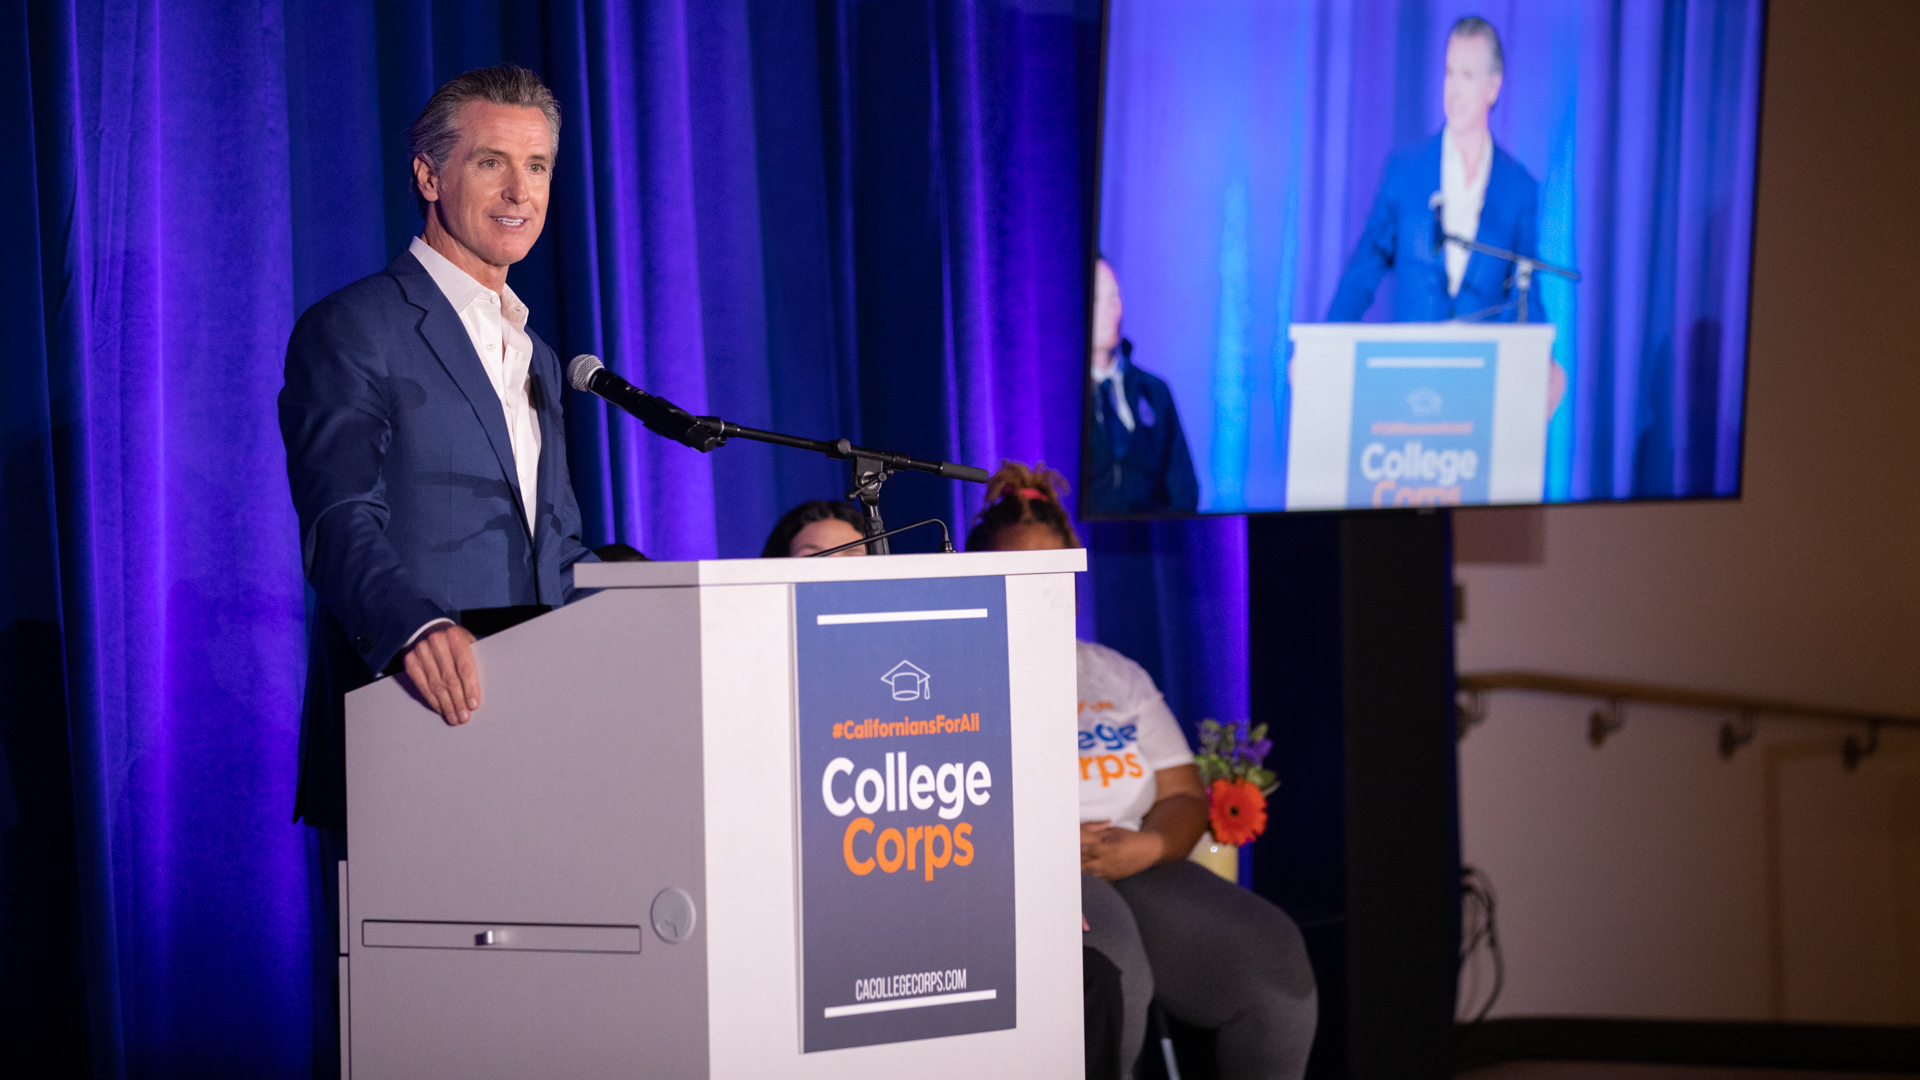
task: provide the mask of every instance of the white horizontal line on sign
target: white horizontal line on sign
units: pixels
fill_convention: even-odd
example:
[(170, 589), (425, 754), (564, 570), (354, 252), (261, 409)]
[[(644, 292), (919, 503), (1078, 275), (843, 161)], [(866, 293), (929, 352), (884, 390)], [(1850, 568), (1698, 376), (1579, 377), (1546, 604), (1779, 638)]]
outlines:
[(997, 995), (997, 990), (989, 990), (963, 992), (896, 999), (824, 1008), (824, 1018), (831, 1018), (880, 1012), (977, 1001), (994, 1000)]
[(1371, 368), (1483, 368), (1486, 362), (1484, 357), (1369, 357), (1365, 363)]
[(817, 625), (836, 625), (986, 618), (989, 613), (984, 607), (963, 609), (916, 610), (880, 612), (823, 614), (817, 616)]

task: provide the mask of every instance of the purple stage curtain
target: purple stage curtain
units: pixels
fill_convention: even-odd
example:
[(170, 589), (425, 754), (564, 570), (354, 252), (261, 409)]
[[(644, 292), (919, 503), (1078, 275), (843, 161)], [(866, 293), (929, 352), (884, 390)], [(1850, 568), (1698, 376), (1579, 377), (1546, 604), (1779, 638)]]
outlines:
[[(461, 70), (511, 59), (543, 73), (566, 111), (547, 234), (511, 280), (562, 357), (586, 351), (684, 406), (749, 424), (980, 464), (1039, 459), (1076, 476), (1099, 33), (1097, 3), (612, 2), (293, 0), (268, 4), (4, 0), (5, 148), (22, 163), (30, 213), (0, 272), (28, 315), (5, 359), (0, 411), (0, 679), (0, 1042), (14, 1059), (38, 1051), (53, 1074), (259, 1078), (309, 1076), (313, 1062), (310, 895), (306, 829), (290, 824), (306, 607), (274, 408), (286, 338), (296, 314), (325, 294), (382, 266), (419, 226), (407, 192), (404, 131), (434, 86)], [(664, 559), (750, 555), (792, 502), (845, 493), (842, 467), (802, 453), (737, 443), (706, 457), (658, 440), (590, 398), (571, 396), (569, 450), (592, 543), (623, 540)], [(1096, 569), (1082, 595), (1082, 627), (1147, 663), (1185, 721), (1246, 714), (1244, 528), (1227, 520), (1088, 529)], [(981, 492), (906, 474), (886, 490), (890, 522), (940, 515), (962, 532)]]
[[(8, 1057), (24, 1064), (28, 1047), (84, 1034), (95, 1071), (109, 1075), (288, 1075), (306, 1068), (308, 951), (305, 840), (287, 824), (302, 673), (303, 610), (298, 553), (274, 413), (279, 361), (292, 318), (284, 39), (277, 10), (237, 5), (176, 14), (133, 2), (11, 8), (9, 66), (26, 82), (9, 156), (34, 166), (31, 243), (8, 250), (9, 295), (23, 298), (38, 348), (8, 350), (8, 388), (39, 391), (8, 406), (7, 512), (10, 634), (27, 619), (58, 643), (47, 666), (22, 673), (45, 706), (11, 726), (63, 724), (68, 763), (51, 754), (13, 764), (15, 777), (46, 785), (43, 769), (71, 768), (73, 869), (80, 918), (70, 963), (84, 971), (85, 1007), (50, 1027), (7, 1032)], [(7, 981), (45, 974), (56, 993), (73, 988), (72, 969), (48, 956), (38, 970), (7, 969)], [(34, 864), (15, 865), (8, 834), (7, 899), (33, 886)], [(6, 940), (37, 932), (7, 911)]]

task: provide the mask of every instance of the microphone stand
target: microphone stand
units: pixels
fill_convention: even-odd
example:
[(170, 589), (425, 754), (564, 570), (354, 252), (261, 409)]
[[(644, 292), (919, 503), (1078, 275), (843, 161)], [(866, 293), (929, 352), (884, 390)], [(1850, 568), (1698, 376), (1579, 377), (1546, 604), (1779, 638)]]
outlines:
[(860, 502), (870, 554), (889, 555), (888, 535), (879, 507), (880, 487), (897, 471), (919, 471), (950, 479), (986, 484), (990, 475), (983, 469), (954, 463), (922, 460), (900, 453), (855, 446), (847, 439), (818, 440), (747, 427), (714, 416), (692, 417), (655, 395), (649, 395), (685, 420), (673, 430), (663, 430), (649, 422), (647, 427), (704, 453), (737, 438), (817, 452), (833, 459), (850, 461), (852, 489), (846, 497)]
[[(569, 363), (568, 383), (576, 389), (596, 395), (640, 420), (649, 431), (706, 454), (734, 437), (810, 451), (850, 462), (853, 490), (845, 497), (860, 502), (870, 554), (889, 554), (888, 537), (878, 506), (881, 485), (898, 470), (922, 471), (946, 478), (985, 484), (990, 478), (985, 470), (950, 462), (926, 461), (900, 453), (855, 446), (847, 439), (817, 440), (738, 425), (715, 416), (693, 416), (661, 396), (650, 394), (607, 371), (597, 357), (584, 353)], [(944, 550), (953, 551), (949, 537)]]
[(1455, 244), (1472, 251), (1513, 264), (1518, 295), (1518, 323), (1528, 323), (1528, 295), (1535, 270), (1556, 274), (1576, 283), (1582, 278), (1579, 272), (1535, 258), (1448, 233), (1440, 228), (1439, 233), (1445, 243)]
[(716, 445), (723, 445), (732, 437), (813, 451), (834, 459), (850, 461), (852, 489), (846, 497), (859, 502), (866, 525), (870, 554), (883, 555), (890, 553), (886, 537), (892, 535), (885, 527), (879, 507), (880, 487), (897, 471), (919, 471), (946, 478), (985, 484), (990, 477), (986, 470), (954, 463), (922, 460), (900, 453), (854, 446), (845, 438), (829, 441), (811, 439), (742, 426), (716, 417), (698, 417), (698, 424), (717, 437)]

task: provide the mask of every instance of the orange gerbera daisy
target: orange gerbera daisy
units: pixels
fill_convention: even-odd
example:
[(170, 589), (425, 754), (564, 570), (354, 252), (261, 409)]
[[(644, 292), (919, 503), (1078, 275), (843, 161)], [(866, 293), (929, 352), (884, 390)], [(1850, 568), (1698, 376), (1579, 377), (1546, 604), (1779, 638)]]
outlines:
[(1216, 843), (1238, 845), (1250, 842), (1263, 833), (1267, 821), (1266, 798), (1251, 781), (1219, 779), (1212, 783), (1209, 795), (1210, 823)]

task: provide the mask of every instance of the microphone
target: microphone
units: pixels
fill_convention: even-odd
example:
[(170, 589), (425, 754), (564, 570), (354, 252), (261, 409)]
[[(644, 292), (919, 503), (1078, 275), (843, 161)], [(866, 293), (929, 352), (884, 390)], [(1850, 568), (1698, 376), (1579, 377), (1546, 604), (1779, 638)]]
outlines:
[(1428, 206), (1433, 215), (1432, 249), (1437, 258), (1443, 250), (1446, 239), (1443, 216), (1445, 201), (1443, 191), (1436, 191), (1429, 197)]
[(597, 356), (582, 354), (573, 358), (568, 365), (568, 381), (577, 390), (594, 394), (615, 405), (641, 421), (647, 429), (704, 453), (709, 452), (724, 441), (720, 435), (701, 421), (661, 397), (649, 394), (607, 369)]

